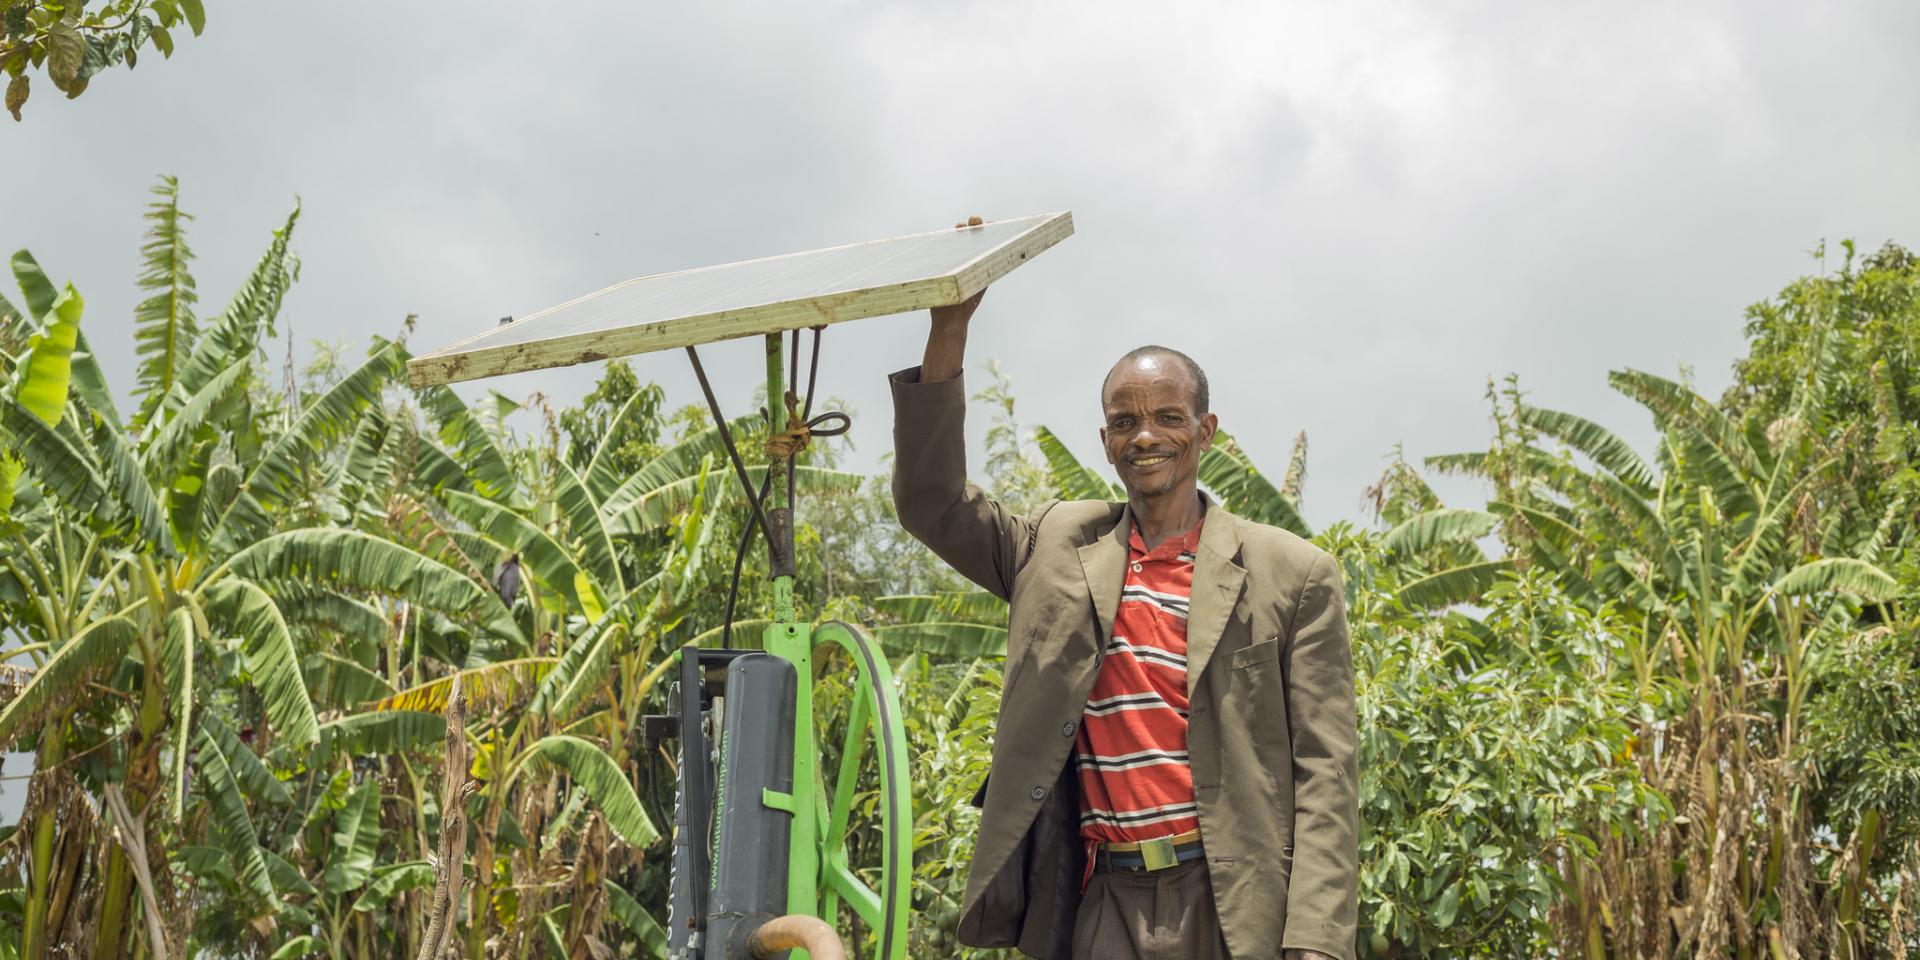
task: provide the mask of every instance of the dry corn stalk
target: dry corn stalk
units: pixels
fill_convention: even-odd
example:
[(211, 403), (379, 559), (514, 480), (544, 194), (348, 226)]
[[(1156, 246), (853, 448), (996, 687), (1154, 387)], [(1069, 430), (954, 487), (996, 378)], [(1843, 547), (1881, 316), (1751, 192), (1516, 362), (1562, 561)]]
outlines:
[(468, 774), (469, 766), (464, 726), (464, 698), (456, 675), (449, 693), (445, 710), (446, 730), (443, 787), (441, 797), (441, 834), (435, 864), (436, 882), (428, 910), (429, 923), (427, 932), (421, 943), (418, 960), (438, 960), (445, 957), (457, 939), (454, 935), (462, 884), (462, 871), (468, 826), (465, 801), (472, 788)]

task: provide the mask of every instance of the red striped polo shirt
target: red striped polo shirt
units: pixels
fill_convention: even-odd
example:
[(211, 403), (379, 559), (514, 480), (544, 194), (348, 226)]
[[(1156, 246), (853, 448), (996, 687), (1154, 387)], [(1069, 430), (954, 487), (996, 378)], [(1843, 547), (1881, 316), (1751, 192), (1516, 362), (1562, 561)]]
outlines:
[(1200, 524), (1148, 551), (1137, 528), (1130, 530), (1127, 569), (1111, 635), (1076, 738), (1076, 758), (1081, 798), (1081, 834), (1089, 843), (1141, 841), (1187, 832), (1199, 826), (1188, 756), (1187, 617)]

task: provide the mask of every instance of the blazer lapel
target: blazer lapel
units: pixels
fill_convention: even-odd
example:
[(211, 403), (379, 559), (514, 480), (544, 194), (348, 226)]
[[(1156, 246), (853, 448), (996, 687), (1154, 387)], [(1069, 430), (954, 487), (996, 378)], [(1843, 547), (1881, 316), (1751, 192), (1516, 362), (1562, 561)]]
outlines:
[(1190, 696), (1217, 646), (1242, 590), (1247, 572), (1237, 561), (1241, 544), (1235, 517), (1217, 504), (1209, 502), (1196, 555), (1190, 600), (1187, 640), (1187, 677)]
[(1095, 611), (1101, 647), (1110, 638), (1124, 581), (1127, 552), (1127, 541), (1131, 525), (1130, 511), (1122, 506), (1117, 522), (1112, 529), (1091, 542), (1078, 548), (1078, 554)]

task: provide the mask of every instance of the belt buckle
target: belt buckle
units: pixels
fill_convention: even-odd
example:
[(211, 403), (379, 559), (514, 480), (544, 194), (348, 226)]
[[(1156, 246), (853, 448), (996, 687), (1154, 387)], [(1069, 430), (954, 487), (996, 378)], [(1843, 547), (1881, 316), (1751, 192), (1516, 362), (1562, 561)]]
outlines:
[(1145, 870), (1151, 872), (1173, 867), (1178, 863), (1173, 837), (1162, 837), (1140, 842), (1140, 852)]

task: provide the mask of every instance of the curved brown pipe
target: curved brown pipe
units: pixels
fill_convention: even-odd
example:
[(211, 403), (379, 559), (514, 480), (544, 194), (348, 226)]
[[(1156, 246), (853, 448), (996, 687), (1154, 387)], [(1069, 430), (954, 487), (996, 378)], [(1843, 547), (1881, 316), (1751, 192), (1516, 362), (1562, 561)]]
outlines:
[(782, 951), (797, 948), (807, 950), (811, 960), (845, 960), (844, 948), (836, 933), (827, 923), (817, 917), (793, 914), (775, 918), (760, 926), (749, 938), (747, 945), (752, 956), (764, 960)]

